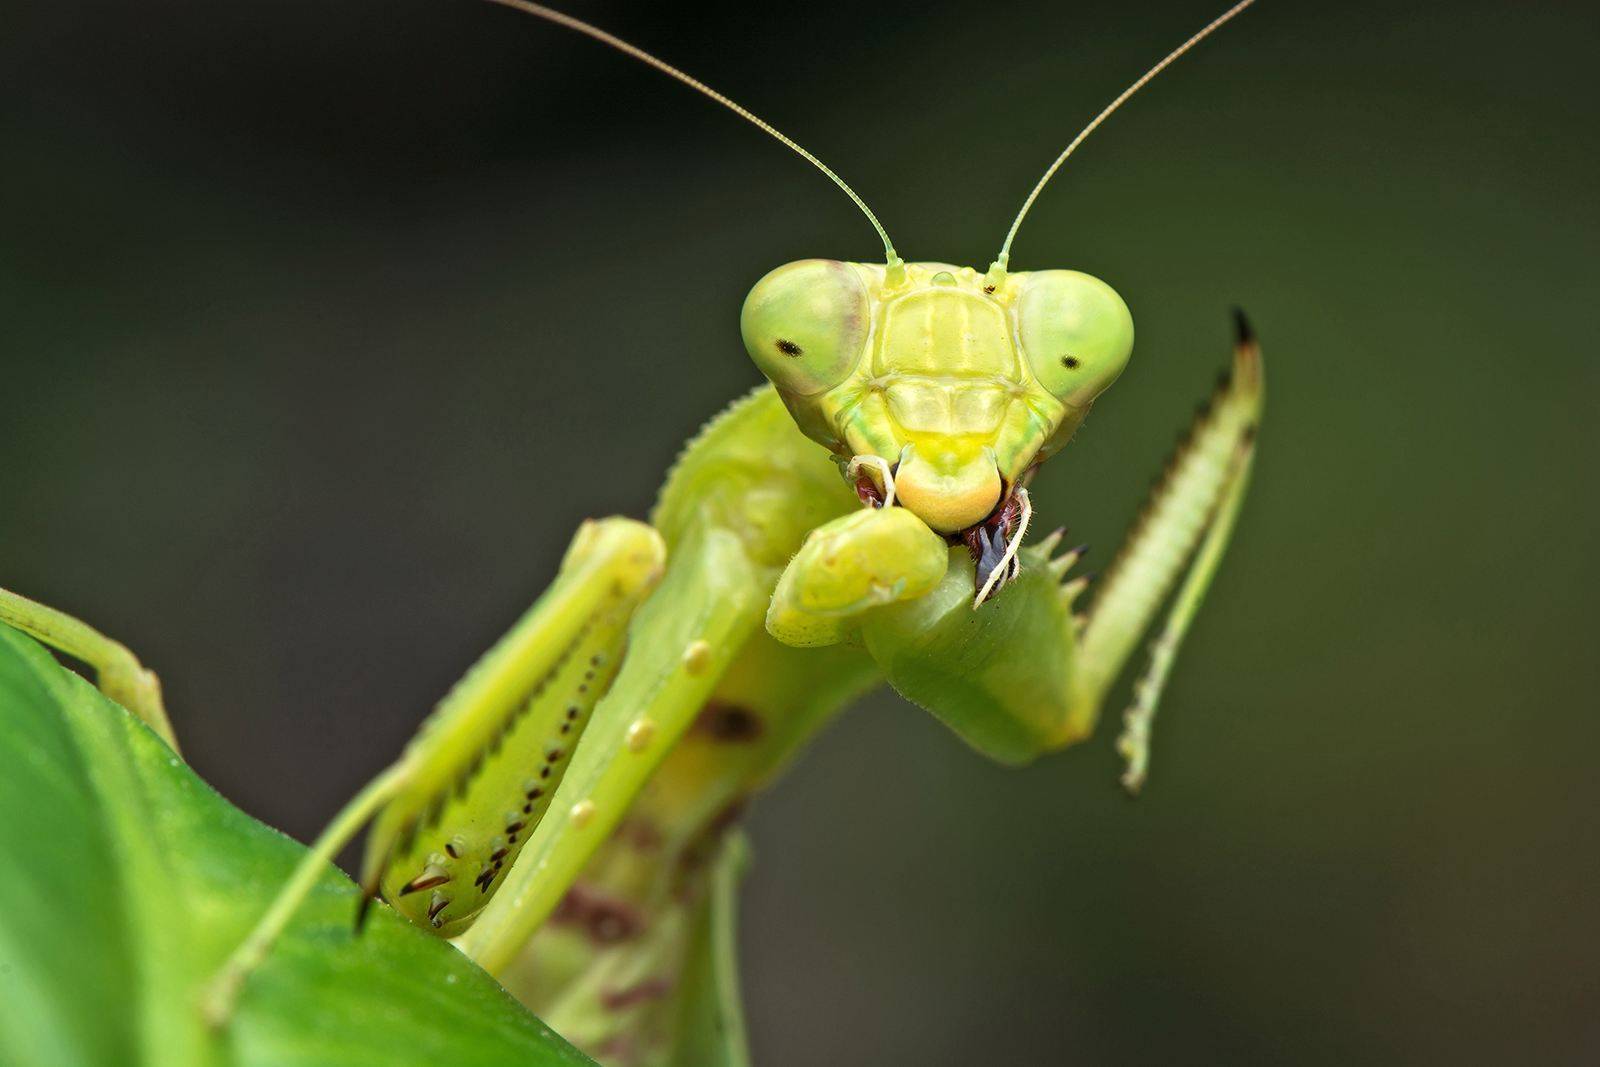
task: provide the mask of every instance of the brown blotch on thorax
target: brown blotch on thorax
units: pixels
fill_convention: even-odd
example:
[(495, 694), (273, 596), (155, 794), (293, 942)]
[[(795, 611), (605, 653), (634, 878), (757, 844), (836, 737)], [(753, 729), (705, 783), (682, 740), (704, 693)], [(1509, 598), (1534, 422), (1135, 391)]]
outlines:
[(697, 718), (694, 727), (695, 731), (707, 734), (714, 741), (726, 743), (747, 743), (759, 739), (765, 731), (765, 723), (754, 711), (739, 705), (714, 700), (707, 703)]
[(575, 925), (583, 928), (591, 940), (598, 944), (611, 944), (632, 938), (641, 932), (645, 925), (645, 918), (641, 911), (630, 903), (581, 885), (572, 885), (550, 918), (553, 923), (564, 925)]
[(603, 991), (599, 997), (602, 1008), (609, 1011), (620, 1011), (626, 1008), (663, 997), (671, 990), (673, 984), (665, 978), (660, 976), (651, 976), (632, 985), (617, 989)]

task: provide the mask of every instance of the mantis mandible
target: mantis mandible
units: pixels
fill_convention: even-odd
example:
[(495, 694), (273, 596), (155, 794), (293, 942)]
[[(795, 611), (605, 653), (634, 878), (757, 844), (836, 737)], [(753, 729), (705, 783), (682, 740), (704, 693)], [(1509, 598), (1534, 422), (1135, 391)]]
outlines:
[[(1085, 138), (1152, 77), (1253, 2), (1237, 3), (1181, 45), (1109, 104), (1055, 159), (1029, 195), (987, 270), (902, 259), (867, 204), (819, 159), (759, 118), (674, 67), (587, 23), (524, 0), (496, 0), (618, 48), (734, 111), (814, 164), (858, 206), (884, 243), (882, 264), (809, 259), (778, 267), (754, 285), (740, 315), (744, 346), (768, 382), (730, 405), (690, 442), (669, 474), (648, 522), (611, 517), (582, 524), (550, 588), (439, 704), (405, 752), (334, 819), (267, 914), (206, 990), (202, 1009), (220, 1027), (324, 865), (369, 822), (361, 908), (377, 898), (469, 954), (560, 1033), (608, 1063), (745, 1061), (732, 959), (732, 894), (740, 859), (734, 824), (739, 807), (854, 697), (885, 683), (935, 715), (986, 757), (1018, 763), (1089, 737), (1107, 692), (1149, 628), (1157, 631), (1119, 741), (1130, 791), (1145, 783), (1152, 720), (1176, 653), (1219, 564), (1245, 493), (1263, 400), (1260, 352), (1241, 314), (1232, 365), (1178, 447), (1086, 608), (1078, 606), (1088, 579), (1068, 576), (1082, 550), (1062, 550), (1060, 532), (1025, 545), (1032, 513), (1028, 485), (1042, 462), (1063, 448), (1130, 358), (1134, 334), (1130, 310), (1106, 282), (1074, 270), (1011, 271), (1011, 243), (1039, 192)], [(125, 647), (60, 612), (0, 590), (0, 618), (96, 669), (99, 686), (176, 745), (155, 678)], [(688, 1049), (693, 1012), (715, 1018), (719, 1052)]]

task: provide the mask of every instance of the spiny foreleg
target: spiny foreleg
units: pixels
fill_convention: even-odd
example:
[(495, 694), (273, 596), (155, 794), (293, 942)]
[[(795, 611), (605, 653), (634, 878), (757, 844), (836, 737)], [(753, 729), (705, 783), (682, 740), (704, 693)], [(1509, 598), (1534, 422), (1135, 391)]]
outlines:
[(1136, 686), (1118, 748), (1128, 762), (1122, 783), (1132, 792), (1141, 788), (1147, 774), (1150, 730), (1160, 696), (1180, 646), (1220, 563), (1246, 490), (1263, 403), (1263, 378), (1259, 347), (1242, 314), (1237, 315), (1238, 339), (1232, 365), (1168, 462), (1134, 526), (1105, 573), (1086, 617), (1078, 649), (1076, 719), (1090, 728), (1106, 692), (1181, 576), (1183, 580), (1151, 649), (1150, 665)]
[(201, 1006), (214, 1027), (226, 1023), (243, 982), (266, 958), (269, 949), (339, 850), (376, 816), (363, 871), (363, 905), (379, 892), (408, 919), (442, 932), (463, 929), (499, 888), (499, 876), (544, 815), (568, 764), (567, 754), (614, 676), (633, 612), (662, 576), (666, 551), (658, 533), (645, 523), (616, 518), (584, 523), (574, 538), (554, 584), (442, 701), (404, 753), (342, 810), (312, 846), (274, 902), (204, 991)]

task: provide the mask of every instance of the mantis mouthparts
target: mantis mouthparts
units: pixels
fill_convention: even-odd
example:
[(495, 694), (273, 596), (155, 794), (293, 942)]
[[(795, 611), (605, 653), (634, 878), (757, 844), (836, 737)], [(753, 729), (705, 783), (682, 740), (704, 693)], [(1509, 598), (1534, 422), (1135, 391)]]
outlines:
[(1018, 552), (1025, 537), (1032, 514), (1031, 502), (1026, 488), (1017, 488), (997, 507), (991, 518), (965, 531), (962, 538), (974, 560), (976, 592), (973, 603), (974, 610), (994, 596), (1006, 584), (1015, 579), (1020, 571)]

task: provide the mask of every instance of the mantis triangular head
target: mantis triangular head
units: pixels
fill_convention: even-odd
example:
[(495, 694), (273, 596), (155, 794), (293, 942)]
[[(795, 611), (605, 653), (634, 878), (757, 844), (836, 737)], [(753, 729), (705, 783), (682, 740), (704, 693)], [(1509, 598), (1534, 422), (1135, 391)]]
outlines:
[(737, 103), (647, 52), (581, 20), (525, 0), (494, 0), (584, 34), (645, 63), (726, 107), (799, 154), (835, 183), (863, 213), (884, 245), (883, 264), (808, 259), (781, 266), (758, 281), (745, 303), (740, 324), (749, 355), (774, 385), (802, 432), (837, 455), (846, 478), (873, 471), (863, 494), (908, 508), (938, 534), (974, 543), (983, 526), (1009, 536), (1002, 518), (1033, 468), (1069, 440), (1096, 397), (1120, 375), (1132, 351), (1133, 322), (1126, 304), (1109, 284), (1075, 269), (1009, 273), (1010, 249), (1020, 225), (1044, 187), (1089, 134), (1161, 71), (1254, 2), (1240, 0), (1175, 49), (1117, 96), (1055, 158), (1023, 202), (993, 263), (982, 274), (970, 267), (903, 261), (876, 215), (847, 183), (808, 150)]

